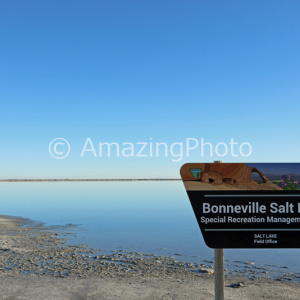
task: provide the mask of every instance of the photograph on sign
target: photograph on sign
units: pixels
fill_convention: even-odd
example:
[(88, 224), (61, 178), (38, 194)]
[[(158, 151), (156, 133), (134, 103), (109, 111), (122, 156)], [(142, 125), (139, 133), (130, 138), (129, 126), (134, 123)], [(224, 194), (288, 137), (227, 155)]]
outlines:
[(200, 228), (207, 246), (213, 248), (300, 248), (300, 163), (189, 163), (182, 166), (180, 173)]

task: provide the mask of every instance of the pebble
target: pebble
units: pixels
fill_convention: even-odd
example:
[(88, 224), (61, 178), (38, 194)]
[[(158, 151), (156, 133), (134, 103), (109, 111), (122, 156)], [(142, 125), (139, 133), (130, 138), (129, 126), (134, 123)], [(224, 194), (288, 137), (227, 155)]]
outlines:
[(228, 287), (236, 288), (240, 288), (245, 286), (243, 282), (238, 282), (233, 284), (232, 284)]
[(199, 269), (198, 272), (201, 273), (206, 274), (210, 274), (210, 275), (214, 274), (214, 270), (210, 269), (201, 268), (203, 269)]

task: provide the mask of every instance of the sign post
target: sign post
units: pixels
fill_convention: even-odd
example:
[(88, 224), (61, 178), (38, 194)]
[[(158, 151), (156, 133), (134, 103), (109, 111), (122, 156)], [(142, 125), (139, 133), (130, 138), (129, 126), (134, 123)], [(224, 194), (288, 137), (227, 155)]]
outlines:
[[(215, 278), (215, 300), (224, 300), (225, 279), (224, 274), (224, 249), (220, 248), (218, 249), (214, 249), (214, 258)], [(222, 161), (216, 161), (213, 163), (222, 163)]]
[(224, 286), (225, 288), (224, 279), (224, 249), (220, 248), (222, 249), (214, 249), (215, 277), (215, 300), (224, 300)]

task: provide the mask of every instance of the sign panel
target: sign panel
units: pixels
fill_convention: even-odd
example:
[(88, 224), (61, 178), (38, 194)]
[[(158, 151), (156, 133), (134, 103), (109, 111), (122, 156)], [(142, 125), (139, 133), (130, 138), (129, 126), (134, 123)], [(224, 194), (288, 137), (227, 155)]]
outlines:
[(243, 163), (190, 163), (182, 166), (181, 175), (205, 242), (208, 247), (213, 248), (300, 248), (300, 163), (253, 163), (249, 164)]

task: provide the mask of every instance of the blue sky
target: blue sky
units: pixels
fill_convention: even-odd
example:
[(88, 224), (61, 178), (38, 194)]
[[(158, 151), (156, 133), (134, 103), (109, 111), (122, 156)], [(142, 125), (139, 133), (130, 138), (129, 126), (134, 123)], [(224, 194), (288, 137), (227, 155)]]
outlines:
[[(0, 74), (1, 178), (55, 178), (158, 177), (179, 177), (180, 166), (186, 162), (211, 162), (218, 157), (201, 156), (197, 150), (177, 163), (166, 157), (153, 158), (93, 157), (92, 152), (80, 158), (81, 150), (88, 136), (96, 147), (99, 142), (146, 142), (150, 140), (169, 143), (183, 142), (188, 138), (204, 139), (214, 144), (221, 142), (228, 143), (232, 137), (239, 143), (250, 142), (254, 150), (249, 158), (225, 156), (223, 161), (280, 162), (298, 162), (300, 146), (298, 131), (300, 104), (300, 72), (299, 1), (260, 0), (256, 1), (120, 1), (12, 1), (2, 2), (0, 13)], [(69, 141), (71, 148), (70, 155), (62, 160), (53, 159), (47, 149), (52, 139), (62, 137)]]

